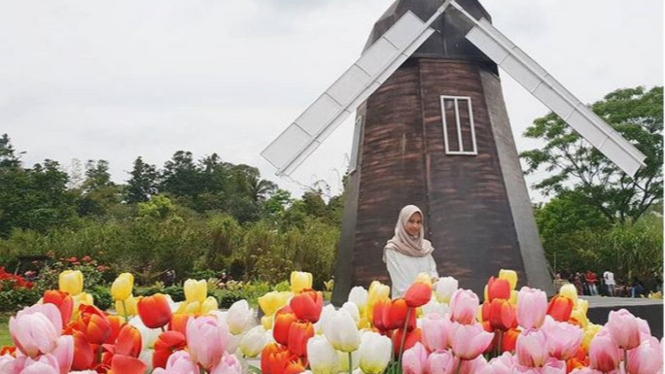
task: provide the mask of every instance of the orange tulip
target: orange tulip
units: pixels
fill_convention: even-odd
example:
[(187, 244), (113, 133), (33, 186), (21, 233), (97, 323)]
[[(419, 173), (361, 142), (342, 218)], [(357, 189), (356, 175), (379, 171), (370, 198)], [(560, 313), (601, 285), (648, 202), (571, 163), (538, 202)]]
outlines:
[(272, 374), (272, 372), (270, 369), (270, 364), (275, 354), (286, 350), (287, 348), (282, 346), (275, 342), (269, 342), (263, 349), (261, 355), (261, 373)]
[(299, 360), (295, 361), (292, 361), (288, 363), (283, 372), (283, 374), (298, 374), (304, 372), (306, 369), (302, 362)]
[(185, 335), (178, 331), (167, 331), (160, 334), (154, 344), (154, 352), (152, 358), (152, 364), (154, 368), (165, 368), (168, 359), (171, 354), (177, 351), (185, 349), (186, 345), (187, 345)]
[(515, 308), (506, 299), (492, 299), (489, 305), (489, 318), (490, 324), (493, 329), (497, 329), (505, 331), (517, 325)]
[[(407, 333), (403, 348), (402, 353), (408, 349), (412, 348), (415, 344), (421, 341), (422, 335), (421, 329), (417, 328)], [(403, 329), (396, 329), (393, 334), (392, 339), (393, 346), (395, 357), (399, 357), (400, 351), (400, 346), (402, 342), (403, 333)]]
[(307, 341), (316, 334), (315, 333), (312, 323), (308, 321), (303, 322), (301, 321), (297, 321), (292, 323), (291, 323), (288, 336), (288, 348), (290, 351), (298, 356), (303, 357), (307, 355)]
[(87, 340), (84, 333), (79, 331), (74, 331), (72, 335), (74, 340), (74, 350), (72, 366), (72, 371), (80, 371), (90, 369), (93, 364), (94, 360), (94, 353), (93, 349), (91, 345)]
[(430, 301), (432, 293), (431, 285), (421, 282), (415, 282), (409, 286), (405, 293), (404, 298), (408, 306), (414, 308), (424, 305)]
[(186, 339), (186, 330), (187, 322), (190, 316), (189, 314), (183, 313), (176, 313), (172, 315), (172, 317), (168, 329), (174, 331), (179, 331)]
[(511, 291), (510, 282), (505, 279), (496, 278), (492, 276), (489, 280), (487, 286), (488, 297), (490, 301), (491, 301), (497, 298), (509, 300), (511, 296)]
[(503, 333), (502, 352), (511, 352), (515, 351), (516, 345), (517, 340), (520, 334), (520, 331), (514, 328), (511, 328)]
[[(284, 374), (288, 366), (295, 362), (298, 363), (302, 366), (302, 361), (285, 347), (275, 342), (271, 342), (265, 346), (261, 354), (261, 372), (265, 374)], [(304, 371), (304, 368), (300, 371), (298, 373)]]
[(384, 308), (384, 312), (382, 317), (384, 326), (390, 330), (399, 328), (403, 328), (406, 320), (408, 309), (409, 308), (404, 298), (397, 298), (399, 299), (392, 300), (389, 307)]
[(132, 357), (138, 357), (141, 352), (142, 348), (142, 339), (140, 331), (136, 328), (128, 324), (124, 324), (120, 330), (115, 346), (115, 354), (125, 355)]
[(374, 326), (381, 331), (385, 331), (389, 330), (384, 323), (383, 317), (385, 310), (390, 308), (391, 302), (389, 299), (381, 299), (376, 301), (373, 307), (373, 318), (372, 318)]
[(147, 371), (147, 366), (143, 362), (136, 358), (122, 355), (114, 355), (111, 363), (111, 367), (107, 374), (143, 374)]
[(573, 301), (569, 298), (565, 296), (560, 295), (556, 295), (550, 301), (547, 313), (549, 315), (554, 319), (559, 322), (567, 322), (570, 318), (573, 308)]
[(111, 326), (111, 333), (107, 339), (105, 343), (112, 344), (115, 342), (119, 335), (121, 328), (125, 323), (124, 318), (118, 315), (106, 315), (107, 320)]
[(112, 336), (113, 330), (112, 326), (106, 315), (100, 310), (94, 306), (90, 305), (80, 305), (80, 316), (73, 329), (83, 332), (87, 341), (91, 344), (101, 344), (106, 343), (108, 339)]
[(290, 327), (293, 322), (297, 321), (297, 318), (295, 314), (291, 312), (280, 312), (282, 311), (276, 313), (275, 318), (273, 330), (273, 336), (275, 340), (279, 343), (283, 345), (288, 345), (289, 337)]
[(73, 310), (74, 303), (72, 297), (66, 292), (55, 290), (46, 290), (43, 296), (43, 303), (49, 303), (53, 304), (57, 306), (61, 314), (63, 326), (67, 324), (71, 318)]
[(160, 328), (168, 324), (171, 319), (172, 312), (167, 299), (164, 295), (159, 293), (152, 296), (141, 298), (137, 304), (138, 313), (145, 326), (149, 328)]
[(311, 290), (304, 290), (292, 298), (289, 305), (299, 320), (305, 320), (314, 323), (319, 320), (323, 306), (323, 298), (322, 293)]

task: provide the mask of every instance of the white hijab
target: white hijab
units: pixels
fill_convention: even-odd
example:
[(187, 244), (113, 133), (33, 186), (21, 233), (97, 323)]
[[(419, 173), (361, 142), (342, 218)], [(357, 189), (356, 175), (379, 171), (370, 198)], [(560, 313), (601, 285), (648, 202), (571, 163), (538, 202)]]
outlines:
[(386, 262), (385, 251), (390, 249), (411, 257), (424, 257), (431, 254), (434, 249), (432, 246), (430, 241), (424, 239), (424, 230), (422, 226), (417, 236), (410, 236), (406, 230), (406, 225), (413, 214), (418, 213), (423, 217), (423, 215), (420, 209), (414, 205), (406, 205), (400, 212), (398, 221), (395, 227), (395, 234), (393, 238), (389, 240), (384, 248), (383, 261)]

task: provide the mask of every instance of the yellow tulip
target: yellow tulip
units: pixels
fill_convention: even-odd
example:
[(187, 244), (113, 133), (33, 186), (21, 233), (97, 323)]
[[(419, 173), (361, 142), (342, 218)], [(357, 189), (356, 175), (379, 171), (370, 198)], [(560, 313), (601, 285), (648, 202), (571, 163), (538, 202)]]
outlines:
[(304, 289), (311, 289), (312, 287), (313, 277), (311, 273), (307, 272), (303, 272), (293, 271), (290, 277), (291, 289), (294, 294), (298, 293)]
[(426, 285), (432, 286), (432, 279), (431, 275), (428, 274), (423, 272), (418, 274), (414, 282), (418, 282), (428, 284)]
[(500, 269), (498, 278), (500, 279), (504, 279), (508, 281), (512, 290), (514, 290), (516, 287), (518, 279), (517, 273), (513, 270)]
[(79, 308), (80, 305), (94, 305), (94, 299), (92, 295), (84, 292), (82, 292), (72, 297), (74, 303), (73, 307), (72, 320), (76, 320), (80, 317)]
[(126, 312), (129, 317), (137, 315), (137, 300), (134, 296), (130, 294), (130, 296), (124, 300), (124, 308), (123, 305), (123, 300), (116, 300), (115, 305), (116, 310), (120, 315), (124, 316)]
[(187, 279), (184, 284), (184, 289), (185, 297), (187, 302), (197, 302), (202, 303), (206, 299), (207, 295), (207, 283), (205, 280), (201, 280), (197, 281), (193, 279)]
[(373, 319), (373, 310), (374, 306), (378, 300), (388, 299), (390, 294), (390, 288), (386, 285), (383, 284), (378, 281), (373, 281), (370, 285), (368, 292), (367, 301), (365, 311), (365, 316), (371, 323)]
[(574, 309), (571, 314), (571, 318), (573, 318), (578, 321), (580, 325), (583, 329), (587, 327), (588, 325), (588, 319), (586, 315), (583, 311), (579, 309)]
[(262, 327), (266, 330), (271, 330), (272, 328), (273, 321), (273, 317), (271, 314), (270, 316), (266, 315), (261, 318), (261, 323)]
[(187, 303), (186, 304), (184, 308), (183, 313), (188, 314), (199, 314), (201, 309), (201, 303), (197, 301)]
[(588, 300), (580, 299), (578, 299), (575, 308), (581, 310), (582, 313), (586, 315), (588, 310), (589, 304)]
[(286, 305), (288, 299), (291, 295), (291, 292), (282, 292), (272, 291), (258, 298), (259, 305), (266, 316), (270, 316), (274, 314), (278, 309)]
[(511, 296), (509, 302), (512, 304), (516, 305), (517, 303), (518, 291), (514, 290), (511, 291)]
[(83, 276), (81, 272), (77, 270), (75, 271), (70, 270), (66, 270), (61, 272), (59, 276), (59, 287), (60, 291), (68, 292), (70, 295), (75, 296), (81, 293), (83, 288)]
[(133, 287), (134, 279), (133, 275), (129, 273), (121, 273), (116, 279), (113, 283), (111, 288), (111, 292), (113, 299), (117, 301), (121, 301), (126, 299), (131, 296)]
[(574, 305), (577, 305), (578, 297), (577, 291), (576, 287), (572, 284), (565, 284), (560, 288), (559, 293), (560, 295), (565, 296), (571, 299), (574, 303)]
[(201, 305), (200, 309), (200, 313), (204, 315), (206, 315), (210, 312), (219, 309), (218, 302), (216, 298), (212, 296), (208, 296)]
[(591, 323), (590, 322), (584, 330), (584, 332), (582, 340), (582, 345), (587, 352), (588, 352), (590, 342), (600, 330), (600, 329), (604, 326)]

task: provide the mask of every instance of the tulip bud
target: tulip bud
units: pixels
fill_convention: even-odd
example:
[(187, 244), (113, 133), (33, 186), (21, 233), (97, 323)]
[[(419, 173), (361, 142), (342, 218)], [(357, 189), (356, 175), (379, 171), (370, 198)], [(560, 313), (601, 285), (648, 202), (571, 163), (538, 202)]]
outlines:
[(640, 343), (640, 334), (638, 321), (635, 316), (625, 309), (621, 309), (618, 311), (610, 311), (606, 326), (612, 339), (620, 348), (629, 350), (637, 347)]
[(578, 299), (578, 296), (576, 287), (572, 284), (565, 284), (560, 288), (559, 293), (559, 295), (565, 296), (572, 300), (574, 304), (576, 304)]
[(216, 318), (212, 317), (200, 317), (196, 318), (190, 318), (187, 323), (187, 345), (193, 362), (197, 362), (206, 369), (210, 369), (220, 361), (225, 350), (228, 339), (228, 332), (225, 327), (218, 322)]
[(602, 371), (604, 373), (608, 373), (617, 369), (621, 360), (621, 352), (620, 350), (613, 341), (609, 333), (603, 332), (599, 332), (590, 343), (589, 348), (589, 352), (590, 366), (595, 369)]
[(292, 295), (291, 292), (281, 292), (273, 291), (269, 292), (258, 298), (258, 303), (265, 316), (271, 316), (280, 308), (286, 305), (288, 298)]
[(409, 286), (405, 293), (404, 298), (408, 306), (412, 308), (416, 308), (421, 306), (425, 304), (430, 300), (432, 292), (430, 284), (419, 282), (415, 282)]
[(311, 370), (315, 374), (337, 374), (340, 370), (340, 358), (337, 352), (327, 339), (321, 336), (315, 336), (307, 341), (307, 356)]
[(470, 290), (458, 289), (452, 296), (450, 304), (451, 320), (464, 324), (469, 324), (474, 323), (479, 306), (479, 301), (478, 296)]
[(254, 321), (254, 310), (250, 308), (248, 302), (244, 299), (236, 302), (229, 308), (226, 319), (229, 326), (229, 329), (232, 334), (237, 335), (242, 333), (253, 327)]
[(550, 302), (547, 313), (557, 321), (562, 322), (568, 321), (572, 312), (573, 306), (573, 301), (569, 297), (563, 296), (559, 294), (553, 297)]
[(184, 282), (184, 292), (187, 303), (196, 302), (202, 303), (206, 299), (207, 295), (207, 283), (205, 280), (201, 280), (197, 281), (192, 279), (189, 279)]
[(356, 286), (351, 289), (349, 296), (348, 301), (356, 304), (360, 312), (363, 313), (367, 303), (368, 295), (368, 291), (361, 286)]
[(117, 301), (121, 301), (126, 299), (131, 296), (133, 287), (134, 279), (133, 275), (129, 273), (121, 273), (116, 279), (113, 283), (111, 288), (111, 292), (113, 299)]
[(491, 301), (497, 298), (506, 300), (510, 299), (511, 292), (510, 284), (508, 280), (492, 277), (488, 281), (487, 287), (487, 291), (489, 300)]
[(324, 334), (335, 348), (336, 349), (343, 352), (352, 352), (358, 349), (360, 342), (360, 336), (355, 322), (350, 314), (344, 310), (340, 310), (333, 312), (331, 312), (323, 327)]
[(200, 314), (204, 315), (208, 314), (212, 311), (215, 311), (219, 309), (218, 302), (216, 298), (212, 296), (208, 296), (201, 305), (200, 308)]
[(292, 310), (300, 320), (305, 320), (314, 323), (318, 321), (323, 307), (323, 297), (321, 293), (311, 290), (307, 291), (303, 291), (297, 294), (291, 299), (290, 304)]
[(500, 269), (498, 278), (501, 279), (507, 280), (509, 282), (510, 288), (513, 291), (516, 287), (518, 279), (517, 273), (513, 270)]
[(527, 287), (522, 287), (518, 294), (517, 303), (517, 318), (518, 324), (526, 329), (539, 328), (544, 322), (548, 307), (547, 298), (546, 293), (540, 290)]
[(153, 328), (159, 328), (164, 326), (170, 322), (172, 314), (168, 299), (162, 294), (157, 294), (146, 297), (142, 297), (137, 304), (138, 313), (141, 320), (146, 327)]
[(431, 287), (430, 288), (431, 290), (432, 284), (432, 277), (431, 275), (427, 273), (422, 272), (417, 275), (415, 281), (414, 279), (414, 283), (422, 283), (426, 284)]
[(68, 294), (62, 291), (51, 290), (47, 290), (44, 294), (43, 299), (44, 304), (50, 303), (56, 306), (60, 312), (63, 326), (67, 324), (71, 318), (73, 310), (74, 304), (73, 298)]
[(295, 295), (304, 289), (311, 289), (312, 287), (313, 277), (311, 273), (305, 272), (293, 271), (290, 276), (291, 290)]
[(290, 325), (287, 345), (290, 351), (300, 357), (304, 357), (307, 353), (306, 349), (308, 340), (315, 335), (315, 332), (312, 323), (308, 321), (295, 321)]
[(374, 332), (367, 332), (363, 334), (359, 349), (360, 360), (359, 365), (364, 374), (379, 374), (383, 373), (391, 359), (392, 345), (391, 339)]
[(70, 270), (66, 270), (61, 272), (59, 276), (59, 287), (60, 291), (68, 292), (72, 297), (81, 293), (83, 288), (83, 276), (81, 272), (77, 270), (75, 271)]
[(449, 303), (453, 293), (457, 290), (459, 285), (457, 280), (452, 277), (445, 277), (438, 280), (436, 287), (436, 294), (437, 298), (440, 302)]
[(261, 352), (267, 343), (269, 338), (266, 330), (261, 326), (256, 326), (249, 330), (242, 338), (239, 344), (240, 351), (242, 352), (244, 356), (252, 358), (257, 357)]

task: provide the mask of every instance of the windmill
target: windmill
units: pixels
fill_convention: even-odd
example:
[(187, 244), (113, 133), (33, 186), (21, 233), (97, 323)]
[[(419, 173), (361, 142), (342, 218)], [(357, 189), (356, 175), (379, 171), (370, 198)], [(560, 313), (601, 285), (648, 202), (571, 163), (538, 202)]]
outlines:
[(376, 23), (361, 57), (261, 153), (283, 175), (289, 175), (355, 110), (356, 126), (335, 273), (333, 304), (340, 305), (346, 300), (350, 288), (356, 285), (367, 286), (372, 279), (390, 281), (382, 259), (382, 247), (392, 235), (395, 218), (401, 207), (407, 204), (417, 204), (425, 214), (426, 234), (436, 249), (433, 253), (440, 275), (456, 277), (462, 284), (478, 293), (482, 292), (488, 276), (503, 268), (516, 269), (521, 283), (553, 293), (553, 286), (538, 234), (504, 102), (498, 68), (512, 77), (631, 177), (644, 163), (645, 156), (556, 81), (553, 77), (493, 26), (489, 15), (477, 0), (396, 0)]

